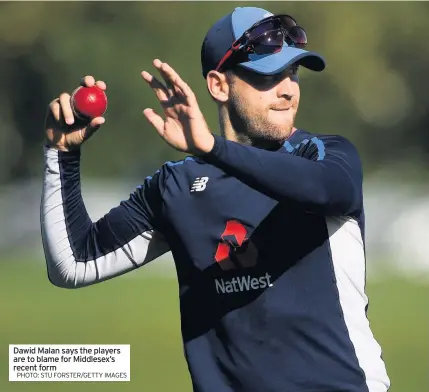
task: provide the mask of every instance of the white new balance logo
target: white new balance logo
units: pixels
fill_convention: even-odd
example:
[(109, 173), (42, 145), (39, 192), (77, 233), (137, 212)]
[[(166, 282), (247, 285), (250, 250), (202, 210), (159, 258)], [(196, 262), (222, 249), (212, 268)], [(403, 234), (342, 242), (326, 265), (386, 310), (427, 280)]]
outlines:
[(209, 179), (209, 177), (200, 177), (196, 178), (191, 188), (190, 192), (194, 192), (196, 191), (198, 192), (203, 191), (206, 189), (206, 185)]

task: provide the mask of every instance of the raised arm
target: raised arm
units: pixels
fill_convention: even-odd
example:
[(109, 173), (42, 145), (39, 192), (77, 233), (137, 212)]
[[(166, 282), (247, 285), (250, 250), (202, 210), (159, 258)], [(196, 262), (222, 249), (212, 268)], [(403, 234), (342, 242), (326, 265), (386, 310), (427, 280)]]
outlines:
[[(70, 106), (70, 94), (64, 93), (50, 103), (46, 121), (47, 144), (44, 150), (44, 178), (41, 205), (41, 232), (49, 279), (56, 286), (67, 288), (76, 288), (86, 286), (109, 279), (141, 266), (170, 250), (159, 231), (161, 224), (161, 194), (164, 181), (164, 172), (161, 168), (153, 177), (146, 178), (144, 184), (133, 192), (129, 198), (96, 222), (92, 222), (87, 212), (81, 195), (80, 174), (80, 147), (104, 122), (104, 118), (98, 117), (84, 124), (77, 124)], [(95, 84), (94, 78), (87, 77), (82, 80), (83, 85), (91, 86)], [(105, 82), (96, 82), (101, 89), (106, 89)]]
[(321, 149), (316, 153), (298, 155), (287, 150), (274, 152), (244, 145), (213, 135), (209, 129), (192, 90), (169, 65), (156, 59), (154, 65), (164, 79), (165, 85), (148, 72), (142, 72), (143, 78), (153, 89), (164, 110), (165, 119), (151, 109), (146, 109), (144, 113), (149, 122), (154, 126), (160, 136), (170, 145), (176, 149), (196, 155), (221, 168), (250, 186), (280, 201), (287, 200), (296, 201), (310, 211), (330, 215), (351, 215), (360, 213), (362, 205), (362, 169), (357, 151), (347, 139), (337, 136), (322, 138), (325, 140), (308, 140), (304, 148), (308, 148), (312, 143)]

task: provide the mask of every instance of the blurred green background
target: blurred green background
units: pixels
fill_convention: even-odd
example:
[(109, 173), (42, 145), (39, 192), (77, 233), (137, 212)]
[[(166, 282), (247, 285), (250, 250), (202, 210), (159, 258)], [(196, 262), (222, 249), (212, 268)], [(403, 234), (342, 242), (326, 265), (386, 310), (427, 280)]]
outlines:
[(43, 121), (48, 103), (63, 91), (72, 92), (83, 75), (91, 74), (107, 82), (109, 102), (106, 126), (84, 147), (82, 169), (84, 197), (93, 220), (112, 208), (165, 161), (184, 157), (164, 144), (142, 116), (145, 107), (159, 108), (153, 94), (141, 79), (141, 70), (152, 71), (152, 59), (157, 58), (170, 63), (193, 88), (213, 131), (218, 133), (216, 110), (206, 91), (200, 68), (200, 47), (206, 31), (214, 22), (237, 6), (250, 5), (293, 15), (309, 34), (309, 48), (325, 55), (329, 67), (321, 74), (301, 70), (302, 98), (296, 125), (314, 132), (343, 134), (358, 146), (364, 164), (367, 222), (369, 315), (373, 331), (381, 345), (392, 385), (391, 392), (421, 392), (429, 390), (429, 291), (429, 242), (426, 238), (429, 231), (429, 136), (428, 79), (429, 59), (428, 36), (429, 2), (91, 2), (0, 2), (0, 228), (0, 391), (71, 391), (77, 389), (76, 383), (8, 383), (8, 344), (131, 344), (131, 383), (77, 383), (82, 391), (190, 391), (191, 387), (180, 339), (177, 285), (171, 259), (158, 260), (125, 276), (86, 289), (67, 291), (52, 286), (47, 279), (41, 245), (38, 219), (43, 163)]

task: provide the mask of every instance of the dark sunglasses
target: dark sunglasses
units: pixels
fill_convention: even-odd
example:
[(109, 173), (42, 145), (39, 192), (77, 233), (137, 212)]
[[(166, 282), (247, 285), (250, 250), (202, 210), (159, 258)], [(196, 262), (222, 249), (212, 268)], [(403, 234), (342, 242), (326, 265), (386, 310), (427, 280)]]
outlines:
[[(307, 44), (307, 36), (304, 29), (296, 24), (298, 23), (290, 15), (274, 15), (257, 22), (242, 34), (243, 35), (233, 43), (231, 47), (217, 65), (216, 71), (220, 71), (223, 65), (236, 53), (246, 54), (246, 59), (248, 54), (273, 54), (281, 51), (284, 41), (290, 46), (300, 48), (304, 48)], [(246, 60), (239, 60), (241, 62)]]

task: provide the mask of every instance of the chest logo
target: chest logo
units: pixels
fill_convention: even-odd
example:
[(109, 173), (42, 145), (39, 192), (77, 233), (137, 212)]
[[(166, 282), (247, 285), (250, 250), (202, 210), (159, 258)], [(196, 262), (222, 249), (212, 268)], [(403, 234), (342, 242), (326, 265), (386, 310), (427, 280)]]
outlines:
[(215, 260), (223, 270), (235, 269), (238, 267), (246, 268), (255, 266), (257, 262), (258, 252), (256, 247), (251, 240), (247, 237), (247, 230), (241, 223), (235, 220), (231, 220), (227, 222), (226, 227), (221, 236), (221, 240), (217, 248), (215, 256)]
[(200, 192), (205, 190), (209, 179), (209, 177), (197, 177), (191, 187), (190, 192)]
[[(218, 245), (215, 256), (215, 260), (223, 271), (234, 270), (236, 271), (256, 266), (258, 257), (258, 251), (255, 245), (248, 237), (247, 230), (244, 225), (235, 220), (229, 220), (226, 225), (225, 229), (221, 236), (221, 240)], [(214, 279), (217, 294), (227, 294), (243, 292), (264, 290), (273, 286), (272, 277), (268, 272), (263, 275), (257, 276), (251, 274), (241, 276), (241, 274), (230, 279), (218, 278)]]

